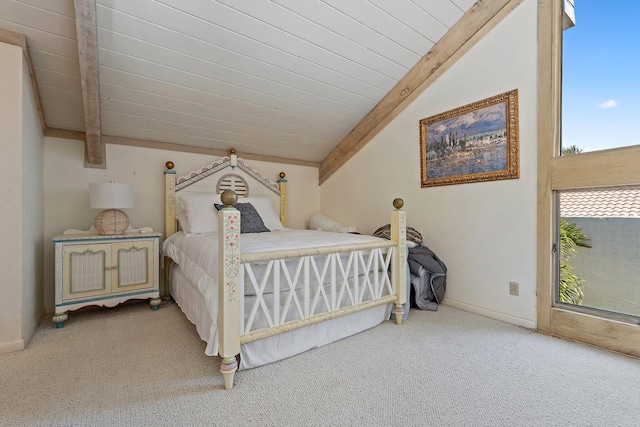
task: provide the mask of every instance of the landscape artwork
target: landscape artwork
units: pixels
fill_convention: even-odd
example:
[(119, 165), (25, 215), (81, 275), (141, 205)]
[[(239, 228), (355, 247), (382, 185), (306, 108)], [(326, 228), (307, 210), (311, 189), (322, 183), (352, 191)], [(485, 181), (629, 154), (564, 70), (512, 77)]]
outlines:
[(425, 187), (519, 178), (518, 122), (517, 89), (420, 120), (421, 186)]

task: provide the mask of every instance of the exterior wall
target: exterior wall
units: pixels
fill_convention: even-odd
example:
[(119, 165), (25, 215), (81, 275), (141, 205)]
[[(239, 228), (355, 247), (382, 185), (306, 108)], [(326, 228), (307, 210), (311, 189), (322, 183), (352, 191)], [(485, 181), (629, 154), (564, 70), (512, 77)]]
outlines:
[(31, 82), (26, 62), (23, 58), (22, 77), (22, 97), (23, 101), (22, 118), (22, 147), (23, 153), (22, 180), (22, 239), (23, 243), (22, 258), (22, 315), (23, 329), (22, 336), (26, 346), (44, 314), (44, 279), (43, 275), (44, 261), (44, 228), (43, 221), (44, 217), (43, 196), (43, 161), (44, 138)]
[(0, 271), (2, 275), (2, 296), (0, 300), (0, 353), (22, 349), (24, 345), (22, 339), (22, 273), (22, 258), (23, 254), (22, 229), (23, 162), (22, 143), (22, 50), (18, 46), (0, 43), (0, 104), (0, 157), (3, 163), (3, 178), (0, 182), (0, 193), (2, 200), (0, 204), (0, 218), (2, 218), (0, 254)]
[(640, 287), (637, 280), (640, 275), (640, 265), (638, 261), (640, 253), (640, 218), (566, 218), (576, 224), (591, 240), (592, 248), (576, 248), (577, 255), (568, 261), (569, 265), (575, 268), (574, 273), (584, 280), (583, 287), (583, 305), (611, 311), (640, 316)]
[[(537, 170), (537, 89), (536, 83), (537, 45), (537, 1), (526, 0), (472, 48), (344, 166), (320, 187), (320, 196), (322, 211), (340, 222), (358, 227), (362, 232), (371, 233), (378, 227), (389, 222), (390, 202), (396, 197), (403, 197), (409, 225), (421, 232), (427, 245), (445, 262), (448, 268), (446, 304), (529, 327), (536, 327), (536, 192)], [(519, 115), (520, 179), (427, 188), (420, 188), (419, 141), (419, 120), (515, 88), (519, 89)], [(509, 281), (520, 282), (519, 296), (509, 295)]]
[[(83, 168), (83, 142), (79, 141), (46, 137), (45, 141), (44, 160), (44, 207), (45, 213), (44, 226), (45, 280), (44, 297), (47, 312), (54, 312), (54, 247), (51, 238), (69, 228), (88, 229), (99, 212), (89, 208), (89, 183), (111, 181), (131, 183), (134, 187), (134, 208), (126, 210), (132, 226), (137, 228), (147, 226), (164, 233), (164, 163), (170, 160), (175, 163), (178, 176), (183, 175), (212, 161), (218, 157), (189, 153), (107, 144), (107, 169)], [(319, 210), (318, 168), (254, 161), (246, 161), (251, 165), (271, 179), (275, 181), (282, 170), (286, 173), (288, 181), (288, 210), (289, 228), (304, 228), (312, 213)]]

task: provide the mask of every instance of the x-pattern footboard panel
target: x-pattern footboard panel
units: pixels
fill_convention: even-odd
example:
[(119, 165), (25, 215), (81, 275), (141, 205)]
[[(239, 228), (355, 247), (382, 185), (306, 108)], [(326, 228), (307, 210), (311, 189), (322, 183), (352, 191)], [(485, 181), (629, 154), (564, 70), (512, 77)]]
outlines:
[[(347, 253), (331, 253), (320, 255), (270, 260), (260, 269), (255, 269), (251, 263), (243, 263), (244, 276), (243, 281), (250, 283), (256, 298), (248, 309), (249, 313), (247, 318), (242, 317), (243, 324), (241, 330), (244, 335), (264, 327), (273, 328), (295, 320), (303, 320), (321, 313), (332, 312), (394, 294), (389, 273), (395, 247), (351, 251)], [(257, 316), (269, 325), (255, 326)]]

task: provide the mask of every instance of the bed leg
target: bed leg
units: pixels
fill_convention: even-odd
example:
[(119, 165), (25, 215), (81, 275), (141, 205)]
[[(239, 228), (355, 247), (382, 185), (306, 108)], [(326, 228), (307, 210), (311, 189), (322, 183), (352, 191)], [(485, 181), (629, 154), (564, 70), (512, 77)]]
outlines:
[(397, 325), (401, 325), (404, 313), (404, 309), (403, 304), (395, 304), (394, 312)]
[(224, 381), (224, 385), (225, 389), (231, 389), (233, 386), (234, 376), (238, 366), (237, 364), (237, 360), (235, 356), (231, 357), (223, 358), (220, 366), (220, 370), (223, 375)]

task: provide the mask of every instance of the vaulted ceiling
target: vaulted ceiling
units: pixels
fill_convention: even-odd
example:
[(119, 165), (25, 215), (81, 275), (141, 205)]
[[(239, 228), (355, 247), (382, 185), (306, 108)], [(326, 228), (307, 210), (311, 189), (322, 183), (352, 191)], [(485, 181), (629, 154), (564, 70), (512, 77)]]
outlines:
[(0, 0), (0, 41), (11, 41), (18, 35), (24, 35), (35, 74), (46, 134), (86, 139), (86, 166), (105, 167), (104, 143), (116, 143), (212, 153), (235, 148), (240, 154), (321, 167), (321, 176), (330, 174), (342, 163), (338, 160), (359, 149), (407, 98), (415, 97), (427, 79), (510, 1), (431, 0)]

